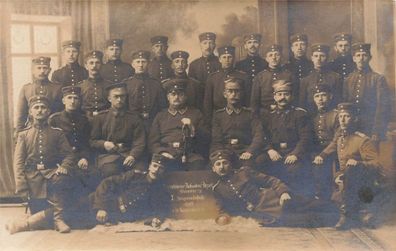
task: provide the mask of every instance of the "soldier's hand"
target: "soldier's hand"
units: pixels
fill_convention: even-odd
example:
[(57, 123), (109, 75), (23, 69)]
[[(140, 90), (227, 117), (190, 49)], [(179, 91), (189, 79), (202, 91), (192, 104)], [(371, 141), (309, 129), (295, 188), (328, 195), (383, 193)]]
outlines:
[(96, 219), (97, 221), (101, 223), (105, 223), (108, 219), (108, 215), (106, 211), (104, 210), (100, 210), (97, 212)]
[(169, 153), (165, 152), (163, 152), (160, 154), (167, 158), (172, 159), (174, 159), (174, 156)]
[(269, 156), (272, 161), (277, 161), (281, 159), (282, 157), (278, 152), (272, 149), (268, 150), (267, 152)]
[(348, 159), (347, 163), (346, 164), (347, 167), (352, 167), (357, 165), (358, 163), (359, 162), (353, 159)]
[(88, 167), (88, 160), (85, 159), (85, 158), (81, 158), (83, 159), (80, 159), (78, 163), (78, 167), (84, 170), (86, 170)]
[(107, 141), (104, 142), (104, 147), (106, 151), (111, 152), (115, 150), (116, 148), (116, 146), (113, 142)]
[(123, 164), (123, 165), (128, 167), (132, 167), (135, 162), (135, 158), (132, 156), (127, 156), (124, 161)]
[(239, 158), (242, 160), (249, 160), (253, 155), (253, 154), (249, 152), (245, 152), (241, 154)]
[(151, 226), (155, 228), (159, 228), (160, 227), (162, 223), (160, 219), (156, 218), (153, 218), (151, 222)]
[(324, 160), (323, 159), (322, 157), (318, 155), (318, 157), (317, 155), (313, 161), (313, 164), (320, 165), (322, 165)]
[(293, 155), (288, 155), (290, 156), (287, 156), (284, 162), (286, 164), (294, 164), (297, 160), (297, 156)]
[(58, 175), (62, 174), (66, 175), (68, 174), (68, 170), (65, 168), (59, 165), (58, 166), (58, 167), (55, 173)]
[(281, 197), (280, 195), (280, 199), (279, 202), (281, 206), (283, 206), (285, 202), (289, 201), (291, 198), (290, 194), (286, 192), (284, 193), (282, 193)]

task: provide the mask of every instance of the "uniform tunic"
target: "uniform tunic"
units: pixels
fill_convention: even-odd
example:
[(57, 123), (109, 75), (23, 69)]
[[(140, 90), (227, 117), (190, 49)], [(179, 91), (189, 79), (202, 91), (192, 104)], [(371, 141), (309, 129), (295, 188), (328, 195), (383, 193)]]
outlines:
[(246, 58), (236, 63), (235, 68), (240, 71), (244, 72), (249, 75), (249, 78), (251, 82), (255, 76), (265, 69), (269, 67), (267, 61), (258, 55), (252, 56), (248, 55)]
[(60, 84), (63, 86), (67, 86), (71, 85), (74, 86), (76, 85), (83, 80), (87, 79), (88, 77), (88, 71), (77, 63), (72, 63), (74, 64), (68, 64), (57, 70), (53, 72), (51, 80), (53, 83)]
[(148, 73), (151, 77), (160, 81), (162, 81), (169, 78), (173, 76), (173, 71), (171, 67), (171, 65), (172, 61), (166, 56), (162, 56), (164, 57), (154, 57), (150, 62), (148, 66)]
[(215, 55), (211, 55), (207, 57), (201, 57), (191, 62), (189, 66), (188, 75), (191, 78), (198, 80), (202, 84), (206, 83), (208, 76), (212, 73), (217, 71), (221, 69), (221, 65), (219, 61), (218, 57), (214, 56)]
[(291, 58), (285, 66), (293, 75), (296, 80), (299, 81), (310, 73), (313, 68), (313, 63), (305, 57), (301, 59), (298, 60), (293, 57), (294, 58)]
[(112, 83), (116, 83), (121, 82), (126, 79), (130, 77), (134, 74), (134, 70), (130, 64), (123, 62), (119, 59), (117, 60), (110, 60), (105, 64), (103, 64), (100, 70), (100, 76), (101, 76), (106, 80)]
[(337, 111), (335, 110), (332, 110), (328, 111), (319, 111), (313, 119), (314, 130), (315, 134), (314, 139), (314, 143), (315, 149), (312, 150), (316, 151), (320, 151), (324, 149), (333, 140), (335, 133), (339, 127), (337, 115)]
[(193, 79), (188, 77), (187, 74), (185, 74), (181, 76), (176, 76), (173, 78), (179, 79), (183, 79), (187, 80), (187, 84), (185, 92), (187, 97), (187, 102), (188, 106), (197, 108), (202, 111), (203, 110), (203, 106), (204, 90), (203, 85), (196, 80)]
[(107, 98), (107, 94), (106, 87), (110, 85), (110, 82), (107, 81), (100, 77), (95, 79), (93, 78), (89, 78), (79, 83), (79, 87), (81, 87), (81, 91), (82, 103), (81, 108), (88, 118), (88, 119), (92, 120), (92, 117), (96, 115), (100, 111), (108, 109), (110, 105)]
[(349, 55), (345, 56), (340, 56), (329, 62), (329, 68), (333, 71), (339, 74), (342, 78), (342, 80), (344, 80), (348, 77), (351, 72), (353, 72), (356, 67), (356, 66), (353, 60), (352, 55)]

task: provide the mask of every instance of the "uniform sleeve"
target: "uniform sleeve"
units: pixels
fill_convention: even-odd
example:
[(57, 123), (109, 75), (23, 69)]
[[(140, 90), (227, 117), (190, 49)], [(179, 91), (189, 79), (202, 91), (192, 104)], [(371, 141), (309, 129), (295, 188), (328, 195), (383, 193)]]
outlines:
[(340, 75), (336, 73), (335, 76), (335, 87), (333, 91), (332, 89), (333, 97), (333, 104), (338, 105), (336, 104), (341, 103), (342, 99), (343, 88), (342, 87), (343, 81), (341, 75)]
[(139, 119), (141, 118), (136, 117), (137, 120), (135, 128), (132, 133), (133, 133), (132, 139), (133, 137), (133, 143), (131, 148), (130, 155), (134, 157), (135, 159), (139, 158), (142, 154), (146, 146), (146, 137), (143, 122)]
[(189, 69), (188, 70), (188, 75), (189, 77), (194, 79), (198, 79), (197, 76), (196, 72), (195, 74), (196, 63), (194, 62), (193, 61), (190, 65)]
[(62, 130), (58, 138), (58, 140), (59, 152), (63, 158), (61, 165), (64, 168), (69, 169), (69, 170), (73, 168), (75, 164), (75, 159), (73, 154), (72, 149), (65, 135)]
[(379, 77), (376, 89), (376, 96), (377, 104), (374, 121), (374, 126), (372, 130), (373, 132), (374, 133), (382, 137), (385, 134), (389, 120), (390, 116), (389, 115), (391, 111), (390, 93), (388, 85), (385, 78), (382, 76)]
[(16, 193), (20, 193), (28, 190), (28, 187), (25, 175), (25, 161), (27, 157), (27, 151), (26, 146), (25, 137), (21, 132), (18, 136), (17, 143), (15, 148), (14, 157), (14, 161), (13, 166), (15, 179), (16, 189)]
[(84, 125), (82, 129), (82, 138), (81, 140), (82, 144), (81, 144), (80, 159), (83, 158), (89, 160), (90, 158), (91, 153), (89, 145), (89, 136), (91, 131), (91, 127), (88, 121), (88, 119), (84, 119)]
[(326, 148), (322, 150), (322, 152), (318, 155), (325, 159), (329, 156), (337, 151), (337, 141), (339, 137), (339, 131), (337, 131), (334, 136), (332, 140)]
[(247, 74), (244, 74), (243, 80), (244, 82), (243, 98), (242, 102), (241, 102), (243, 106), (248, 107), (250, 106), (250, 102), (252, 89), (252, 83)]
[(299, 118), (297, 122), (297, 130), (299, 139), (296, 146), (292, 152), (291, 151), (290, 155), (296, 155), (300, 160), (307, 152), (307, 150), (311, 144), (312, 140), (313, 132), (313, 130), (309, 117), (305, 114)]
[(92, 124), (92, 128), (90, 136), (90, 146), (95, 149), (100, 150), (104, 150), (104, 146), (105, 140), (102, 139), (102, 125), (100, 116), (94, 116), (93, 119)]
[(299, 89), (298, 106), (302, 107), (303, 108), (307, 108), (307, 81), (304, 77), (302, 80), (301, 78)]
[(117, 208), (118, 204), (118, 197), (122, 190), (122, 184), (123, 182), (122, 175), (115, 175), (106, 178), (99, 184), (95, 191), (92, 195), (92, 205), (93, 209), (97, 210), (101, 210), (112, 211)]
[(361, 164), (366, 167), (379, 170), (381, 169), (381, 166), (379, 162), (377, 149), (371, 140), (367, 139), (362, 145), (359, 150), (362, 159)]
[(247, 150), (247, 152), (258, 155), (256, 154), (262, 149), (263, 145), (263, 141), (265, 138), (261, 122), (260, 123), (259, 119), (253, 118), (251, 123), (252, 141)]
[(212, 129), (210, 153), (214, 152), (218, 150), (224, 149), (223, 140), (223, 136), (222, 138), (223, 133), (220, 121), (218, 114), (214, 114), (212, 122)]
[(276, 192), (279, 197), (284, 193), (289, 191), (290, 189), (280, 180), (279, 179), (272, 176), (267, 175), (263, 173), (252, 170), (248, 170), (250, 171), (250, 178), (254, 179), (257, 184), (261, 187), (263, 187), (270, 188)]
[(16, 125), (16, 129), (18, 132), (24, 128), (26, 124), (28, 116), (28, 101), (26, 100), (25, 93), (25, 87), (23, 87), (20, 92), (19, 94), (17, 108), (17, 114), (16, 118), (17, 122)]
[(51, 82), (55, 83), (56, 84), (62, 84), (61, 81), (60, 77), (60, 73), (59, 70), (55, 70), (57, 71), (54, 71), (51, 78)]
[(207, 121), (208, 125), (211, 121), (212, 116), (213, 112), (213, 84), (211, 78), (209, 77), (205, 86), (204, 100), (204, 104), (203, 104), (205, 119)]
[(211, 136), (211, 133), (208, 124), (206, 123), (205, 122), (203, 114), (200, 112), (199, 111), (197, 116), (196, 135), (196, 140), (198, 140), (198, 144), (203, 144), (201, 143), (208, 144), (209, 144)]
[(148, 147), (150, 152), (152, 153), (156, 153), (167, 152), (168, 148), (168, 147), (161, 146), (160, 139), (161, 141), (160, 128), (159, 121), (161, 120), (160, 115), (159, 113), (155, 118), (150, 129), (150, 131), (148, 141)]
[(261, 92), (260, 87), (260, 81), (259, 77), (261, 75), (259, 75), (255, 77), (254, 76), (252, 89), (251, 93), (250, 104), (250, 106), (253, 112), (254, 117), (259, 117), (260, 109), (260, 96)]

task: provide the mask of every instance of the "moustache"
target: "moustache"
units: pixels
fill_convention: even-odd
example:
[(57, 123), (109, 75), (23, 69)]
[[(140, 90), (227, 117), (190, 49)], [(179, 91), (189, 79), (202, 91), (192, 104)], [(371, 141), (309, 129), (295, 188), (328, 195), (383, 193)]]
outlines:
[(283, 99), (279, 100), (279, 102), (287, 102), (287, 100), (286, 99)]

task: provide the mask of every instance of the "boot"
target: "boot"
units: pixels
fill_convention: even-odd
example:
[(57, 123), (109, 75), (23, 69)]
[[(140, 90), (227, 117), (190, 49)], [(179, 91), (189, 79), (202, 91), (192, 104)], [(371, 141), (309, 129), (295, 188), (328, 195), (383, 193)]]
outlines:
[(44, 210), (30, 216), (26, 219), (20, 220), (15, 220), (5, 225), (7, 231), (8, 230), (10, 234), (26, 231), (36, 230), (48, 228), (48, 219), (47, 215), (53, 211)]
[(64, 222), (63, 217), (63, 206), (58, 201), (54, 200), (55, 201), (49, 201), (49, 202), (52, 206), (53, 210), (53, 214), (54, 226), (55, 230), (61, 233), (69, 233), (71, 230), (71, 228)]
[(29, 231), (29, 227), (27, 219), (17, 219), (19, 220), (15, 220), (11, 221), (5, 225), (6, 230), (11, 234), (12, 234), (25, 231)]
[(375, 229), (377, 225), (376, 219), (374, 215), (374, 214), (371, 213), (367, 211), (366, 211), (362, 213), (360, 217), (360, 220), (364, 227), (371, 229)]
[(351, 212), (349, 212), (346, 208), (345, 204), (342, 204), (340, 208), (340, 217), (338, 221), (335, 226), (335, 229), (338, 230), (347, 230), (353, 227), (353, 225), (354, 227), (356, 222), (352, 216)]

